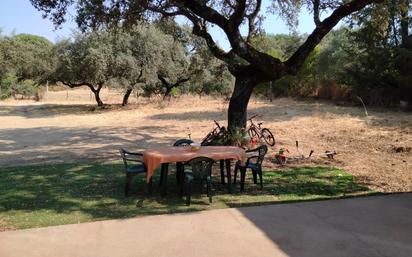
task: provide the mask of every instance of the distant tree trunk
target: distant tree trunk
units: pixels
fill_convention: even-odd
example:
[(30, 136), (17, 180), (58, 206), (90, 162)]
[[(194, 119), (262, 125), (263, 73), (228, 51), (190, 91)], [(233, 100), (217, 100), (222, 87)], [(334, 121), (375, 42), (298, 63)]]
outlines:
[(166, 100), (166, 98), (169, 102), (171, 99), (171, 92), (174, 87), (175, 86), (170, 86), (166, 87), (166, 88), (165, 92), (163, 96), (163, 100)]
[(158, 78), (166, 89), (164, 94), (163, 99), (164, 100), (168, 99), (170, 102), (171, 97), (171, 93), (173, 88), (177, 87), (186, 82), (190, 80), (190, 77), (184, 78), (179, 79), (176, 83), (173, 84), (168, 82), (164, 77), (158, 74)]
[(129, 105), (128, 104), (129, 96), (130, 96), (133, 90), (133, 87), (131, 86), (129, 86), (126, 91), (123, 98), (122, 105), (123, 106)]
[(105, 105), (104, 104), (100, 97), (100, 92), (103, 86), (103, 83), (99, 83), (97, 88), (95, 89), (92, 85), (90, 88), (93, 93), (94, 93), (95, 99), (97, 103), (97, 106), (101, 107), (101, 106)]
[(409, 25), (409, 0), (403, 0), (403, 9), (401, 12), (400, 26), (401, 42), (401, 46), (404, 48), (408, 48), (409, 46), (409, 35), (408, 31)]
[[(97, 88), (92, 84), (87, 82), (73, 83), (72, 83), (65, 81), (58, 81), (62, 83), (62, 84), (71, 88), (75, 88), (83, 86), (87, 86), (93, 93), (98, 106), (100, 107), (104, 105), (104, 104), (100, 97), (100, 92), (104, 84), (105, 83), (101, 82), (97, 84)], [(67, 92), (67, 97), (65, 98), (68, 98), (68, 94)]]

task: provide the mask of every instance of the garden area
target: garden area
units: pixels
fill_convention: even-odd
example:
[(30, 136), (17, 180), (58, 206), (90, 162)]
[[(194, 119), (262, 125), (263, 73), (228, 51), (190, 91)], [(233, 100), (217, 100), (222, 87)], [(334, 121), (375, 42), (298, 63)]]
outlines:
[[(412, 178), (410, 172), (411, 154), (407, 149), (411, 141), (411, 117), (407, 114), (371, 108), (367, 117), (359, 107), (342, 107), (323, 102), (300, 101), (284, 98), (272, 102), (252, 98), (250, 105), (250, 113), (259, 114), (265, 126), (271, 129), (276, 139), (276, 146), (270, 147), (263, 163), (263, 190), (253, 183), (251, 173), (247, 172), (244, 192), (240, 192), (239, 177), (231, 195), (220, 182), (219, 165), (213, 167), (213, 203), (209, 204), (204, 189), (195, 186), (191, 205), (186, 207), (184, 198), (180, 198), (173, 165), (169, 168), (168, 195), (162, 198), (159, 183), (160, 167), (154, 172), (153, 195), (148, 195), (145, 175), (137, 175), (133, 180), (129, 197), (124, 196), (124, 166), (118, 153), (119, 148), (140, 152), (155, 146), (170, 146), (179, 138), (187, 138), (189, 133), (195, 142), (199, 142), (213, 127), (213, 119), (224, 121), (227, 102), (212, 97), (201, 97), (206, 106), (196, 104), (198, 97), (175, 98), (164, 106), (154, 102), (133, 98), (129, 107), (125, 108), (115, 104), (123, 96), (113, 91), (103, 91), (102, 98), (109, 103), (114, 103), (107, 109), (95, 110), (86, 90), (74, 89), (67, 92), (63, 91), (51, 92), (47, 103), (34, 103), (30, 101), (5, 101), (0, 107), (0, 114), (2, 119), (0, 139), (1, 168), (0, 177), (0, 230), (9, 230), (149, 215), (226, 208), (327, 199), (333, 199), (393, 192), (408, 192), (412, 190)], [(300, 149), (306, 156), (311, 149), (316, 153), (332, 150), (338, 151), (334, 159), (319, 157), (293, 164), (281, 166), (274, 161), (274, 156), (280, 148), (288, 148), (292, 154), (296, 153), (294, 142), (299, 139)], [(276, 113), (277, 119), (271, 119), (268, 113)]]
[[(249, 179), (245, 186), (246, 190), (241, 194), (237, 187), (234, 194), (228, 194), (225, 187), (216, 178), (213, 182), (213, 203), (209, 205), (205, 194), (201, 195), (200, 189), (196, 190), (190, 206), (186, 206), (183, 199), (178, 198), (178, 189), (172, 175), (169, 183), (169, 196), (161, 197), (157, 189), (151, 197), (147, 195), (145, 176), (137, 177), (134, 181), (130, 197), (125, 197), (123, 191), (124, 182), (123, 163), (114, 162), (98, 164), (66, 164), (42, 166), (30, 166), (9, 168), (0, 170), (1, 189), (0, 194), (0, 229), (20, 229), (78, 223), (109, 219), (120, 219), (146, 215), (151, 215), (206, 210), (299, 201), (330, 199), (373, 194), (374, 192), (367, 187), (357, 184), (353, 176), (339, 169), (323, 167), (294, 168), (284, 171), (264, 171), (264, 189), (260, 190)], [(156, 186), (159, 179), (157, 175), (154, 180)]]

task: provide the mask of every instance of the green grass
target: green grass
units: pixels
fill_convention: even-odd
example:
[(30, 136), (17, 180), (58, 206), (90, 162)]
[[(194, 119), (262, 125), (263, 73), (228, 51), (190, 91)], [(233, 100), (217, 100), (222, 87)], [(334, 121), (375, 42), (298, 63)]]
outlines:
[(366, 187), (355, 183), (354, 179), (350, 174), (338, 169), (327, 167), (296, 168), (284, 171), (269, 171), (264, 173), (264, 191), (259, 190), (257, 186), (252, 183), (251, 175), (246, 179), (245, 192), (240, 194), (238, 184), (234, 189), (234, 194), (228, 194), (226, 186), (219, 183), (220, 179), (216, 174), (214, 181), (214, 189), (213, 204), (209, 205), (205, 194), (200, 195), (200, 189), (194, 190), (191, 207), (185, 206), (184, 199), (178, 198), (178, 192), (173, 173), (169, 174), (168, 189), (168, 196), (164, 198), (160, 197), (160, 189), (158, 185), (158, 176), (154, 180), (154, 189), (153, 196), (148, 196), (146, 192), (145, 176), (135, 176), (130, 197), (125, 198), (123, 194), (124, 176), (122, 163), (116, 163), (98, 164), (65, 164), (41, 166), (18, 167), (4, 168), (0, 169), (0, 231), (6, 229), (18, 229), (84, 222), (117, 218), (125, 218), (146, 215), (193, 211), (232, 207), (266, 204), (271, 203), (335, 198), (374, 193)]

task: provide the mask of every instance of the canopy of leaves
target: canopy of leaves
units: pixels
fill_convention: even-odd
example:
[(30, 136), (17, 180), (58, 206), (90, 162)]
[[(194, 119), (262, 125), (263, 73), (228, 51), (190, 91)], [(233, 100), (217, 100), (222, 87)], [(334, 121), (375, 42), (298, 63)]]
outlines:
[[(198, 1), (184, 0), (172, 1), (168, 0), (142, 1), (137, 0), (125, 1), (121, 0), (107, 1), (81, 0), (83, 1), (63, 0), (46, 1), (40, 0), (31, 0), (34, 6), (48, 16), (58, 25), (63, 22), (69, 5), (73, 5), (77, 13), (77, 23), (84, 31), (93, 28), (98, 28), (104, 25), (112, 26), (121, 23), (126, 27), (136, 23), (140, 20), (151, 20), (160, 16), (167, 17), (182, 15), (191, 21), (193, 33), (205, 39), (209, 48), (216, 57), (226, 62), (232, 74), (239, 76), (243, 75), (246, 67), (254, 69), (255, 79), (262, 80), (276, 79), (287, 74), (294, 74), (311, 52), (321, 40), (340, 20), (372, 3), (383, 0), (355, 0), (351, 1), (331, 0), (317, 0), (311, 1), (291, 0), (271, 1), (270, 5), (263, 5), (261, 0), (223, 0), (219, 1), (213, 0)], [(292, 25), (296, 24), (296, 17), (302, 7), (306, 7), (312, 14), (316, 28), (289, 58), (283, 62), (277, 58), (264, 53), (255, 48), (251, 43), (253, 37), (261, 32), (261, 22), (264, 17), (264, 9), (277, 13)], [(228, 37), (232, 50), (227, 52), (220, 48), (209, 33), (209, 29), (213, 25), (220, 27)], [(248, 29), (245, 37), (240, 34), (240, 26), (244, 26)], [(321, 13), (330, 14), (325, 19), (321, 19)]]
[(19, 80), (32, 79), (32, 80), (41, 81), (52, 72), (55, 61), (53, 54), (53, 44), (45, 38), (38, 36), (26, 34), (21, 34), (8, 37), (4, 37), (0, 39), (0, 74), (5, 74), (7, 71), (15, 74)]

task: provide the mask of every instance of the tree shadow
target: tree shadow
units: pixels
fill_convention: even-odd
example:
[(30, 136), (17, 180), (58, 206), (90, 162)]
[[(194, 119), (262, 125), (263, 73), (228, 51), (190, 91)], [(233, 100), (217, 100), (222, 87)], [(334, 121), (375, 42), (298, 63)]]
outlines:
[(97, 107), (92, 105), (86, 104), (72, 104), (68, 105), (60, 104), (42, 104), (40, 105), (0, 105), (0, 116), (18, 116), (23, 117), (28, 119), (37, 118), (42, 118), (58, 116), (71, 115), (77, 115), (94, 114)]
[[(124, 186), (125, 178), (123, 164), (120, 161), (100, 164), (62, 164), (3, 168), (0, 172), (0, 217), (11, 219), (8, 215), (13, 215), (13, 226), (21, 227), (46, 226), (95, 220), (126, 218), (143, 215), (185, 212), (210, 209), (205, 191), (199, 185), (194, 186), (192, 205), (188, 207), (178, 193), (180, 188), (177, 184), (174, 173), (169, 174), (167, 197), (161, 197), (161, 190), (158, 185), (160, 172), (155, 172), (153, 184), (153, 195), (149, 196), (147, 192), (146, 176), (142, 175), (136, 176), (133, 182), (129, 197), (124, 197)], [(368, 188), (357, 185), (349, 178), (332, 178), (325, 180), (328, 176), (332, 176), (331, 169), (320, 168), (312, 172), (307, 169), (296, 170), (297, 178), (293, 178), (292, 172), (284, 174), (280, 171), (266, 172), (264, 176), (265, 184), (264, 190), (259, 190), (248, 178), (245, 192), (241, 194), (236, 186), (234, 195), (228, 194), (227, 185), (220, 183), (220, 172), (217, 164), (214, 169), (213, 190), (214, 205), (225, 207), (234, 207), (267, 204), (274, 196), (278, 200), (287, 200), (289, 195), (302, 198), (306, 196), (322, 197), (340, 196), (347, 194), (367, 192)]]
[[(47, 163), (69, 163), (75, 161), (101, 161), (118, 159), (118, 148), (124, 148), (136, 151), (141, 151), (151, 146), (166, 145), (170, 145), (177, 139), (173, 135), (179, 132), (171, 127), (166, 128), (162, 126), (146, 126), (139, 129), (127, 127), (104, 127), (82, 128), (45, 127), (29, 128), (7, 129), (0, 130), (0, 165), (5, 166), (34, 164)], [(157, 136), (158, 133), (163, 133), (162, 136)], [(163, 136), (165, 133), (170, 136)]]
[(123, 106), (120, 104), (106, 104), (101, 107), (99, 107), (94, 104), (40, 104), (32, 105), (34, 104), (18, 105), (0, 105), (0, 117), (12, 116), (16, 116), (23, 117), (28, 119), (41, 118), (56, 117), (70, 115), (92, 115), (98, 113), (102, 113), (115, 111), (120, 110), (128, 110), (130, 111), (138, 109), (149, 104), (151, 102), (147, 101), (148, 102), (142, 102), (138, 104), (130, 104), (127, 106)]
[[(313, 116), (323, 117), (329, 119), (331, 115), (344, 116), (348, 116), (362, 120), (371, 126), (382, 127), (394, 127), (406, 130), (410, 130), (412, 126), (412, 118), (406, 113), (399, 112), (380, 108), (368, 108), (369, 116), (366, 116), (363, 108), (357, 107), (350, 107), (334, 105), (329, 102), (305, 100), (297, 101), (283, 98), (278, 99), (273, 102), (252, 100), (250, 101), (258, 103), (257, 105), (250, 104), (248, 110), (248, 116), (258, 115), (255, 121), (261, 121), (265, 123), (270, 123), (288, 121), (299, 118)], [(227, 116), (226, 111), (214, 110), (206, 111), (193, 111), (178, 113), (166, 113), (153, 115), (148, 118), (154, 120), (177, 120), (181, 121), (216, 120), (225, 120)]]

